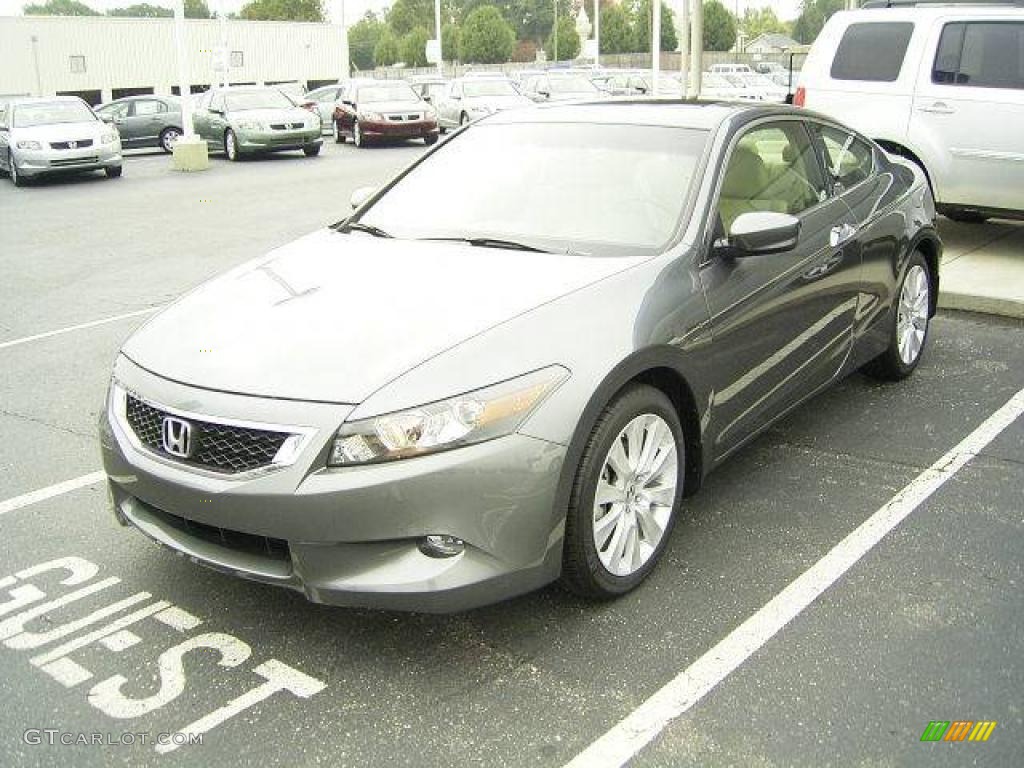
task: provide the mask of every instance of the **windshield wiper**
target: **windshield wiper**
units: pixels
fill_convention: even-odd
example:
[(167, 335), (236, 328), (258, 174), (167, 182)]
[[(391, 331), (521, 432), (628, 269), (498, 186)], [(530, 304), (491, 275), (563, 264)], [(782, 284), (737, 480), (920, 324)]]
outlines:
[(394, 238), (391, 234), (375, 226), (364, 223), (360, 221), (353, 221), (342, 224), (336, 231), (343, 232), (357, 231), (366, 233), (378, 238)]
[(476, 247), (496, 248), (525, 251), (541, 253), (553, 253), (551, 251), (524, 243), (499, 238), (487, 237), (435, 237), (431, 238), (421, 238), (426, 240), (450, 242), (464, 242)]

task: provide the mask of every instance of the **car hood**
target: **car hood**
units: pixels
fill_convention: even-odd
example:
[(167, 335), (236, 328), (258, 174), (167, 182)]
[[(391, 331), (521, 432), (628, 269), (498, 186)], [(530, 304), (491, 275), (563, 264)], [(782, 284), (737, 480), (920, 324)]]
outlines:
[(20, 128), (12, 128), (12, 134), (19, 140), (59, 141), (92, 138), (96, 138), (105, 130), (111, 130), (106, 124), (98, 121), (90, 120), (80, 122), (51, 124)]
[(299, 107), (289, 108), (257, 109), (232, 111), (229, 118), (233, 121), (242, 121), (251, 120), (265, 123), (284, 122), (295, 122), (304, 121), (311, 117), (312, 113)]
[(140, 366), (166, 378), (208, 389), (270, 397), (355, 404), (408, 370), (471, 337), (542, 304), (628, 268), (646, 257), (593, 257), (503, 250), (440, 242), (411, 242), (321, 230), (209, 281), (153, 317), (126, 342), (122, 352)]
[(475, 107), (485, 107), (497, 110), (519, 107), (532, 104), (531, 100), (524, 96), (518, 95), (505, 95), (503, 96), (486, 96), (464, 97), (464, 101), (470, 106)]
[(425, 111), (425, 102), (418, 100), (398, 100), (396, 101), (387, 101), (359, 103), (358, 108), (359, 112), (378, 112), (382, 113), (414, 111)]

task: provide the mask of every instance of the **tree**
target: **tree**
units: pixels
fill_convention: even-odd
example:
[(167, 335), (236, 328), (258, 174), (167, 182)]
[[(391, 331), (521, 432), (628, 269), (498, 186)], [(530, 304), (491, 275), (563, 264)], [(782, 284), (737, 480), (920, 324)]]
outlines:
[(708, 0), (704, 5), (703, 40), (705, 51), (728, 51), (735, 45), (737, 30), (736, 18), (718, 0)]
[(609, 5), (600, 9), (600, 54), (611, 54), (626, 53), (634, 50), (633, 37), (633, 31), (629, 17), (620, 5)]
[(463, 25), (460, 43), (460, 60), (469, 63), (501, 63), (509, 61), (515, 46), (515, 32), (495, 6), (481, 6), (470, 13)]
[(23, 11), (24, 15), (48, 15), (71, 16), (97, 16), (101, 14), (78, 0), (49, 0), (41, 4), (32, 4), (24, 6)]
[(554, 28), (549, 35), (545, 47), (545, 51), (549, 60), (554, 61), (558, 60), (565, 61), (574, 59), (579, 53), (581, 45), (579, 35), (575, 27), (575, 20), (571, 17), (559, 17), (557, 27), (557, 49), (555, 45), (556, 33)]
[(459, 48), (461, 33), (460, 29), (453, 23), (442, 25), (442, 59), (449, 62), (457, 60), (459, 55)]
[(799, 42), (805, 44), (812, 43), (820, 32), (825, 23), (835, 12), (843, 10), (844, 6), (843, 0), (803, 0), (801, 4), (801, 12), (793, 25), (792, 36)]
[(173, 17), (174, 13), (172, 9), (159, 6), (151, 5), (147, 3), (141, 3), (122, 8), (116, 8), (108, 11), (107, 15), (115, 17), (159, 18)]
[(404, 37), (418, 27), (430, 30), (434, 30), (434, 0), (396, 0), (387, 14), (386, 20), (394, 34), (400, 38)]
[(426, 56), (426, 42), (433, 38), (423, 26), (414, 28), (400, 40), (400, 58), (408, 67), (425, 67), (429, 65)]
[(253, 0), (242, 7), (239, 18), (250, 20), (279, 20), (321, 22), (325, 21), (322, 0)]
[(359, 70), (365, 70), (372, 69), (374, 65), (374, 52), (378, 42), (386, 27), (384, 23), (378, 19), (372, 11), (367, 11), (362, 19), (348, 29), (349, 54), (351, 63)]
[(763, 34), (774, 33), (788, 33), (787, 25), (778, 18), (774, 10), (770, 6), (758, 9), (747, 8), (742, 18), (739, 22), (739, 27), (748, 42)]
[(206, 19), (213, 18), (206, 0), (184, 0), (184, 14), (185, 18), (200, 19)]
[(376, 44), (373, 55), (374, 64), (379, 67), (393, 66), (399, 59), (400, 53), (398, 42), (394, 35), (388, 27), (385, 27)]
[[(514, 29), (517, 39), (529, 39), (541, 43), (549, 37), (554, 23), (554, 6), (557, 1), (559, 18), (575, 18), (571, 0), (520, 0), (497, 0), (496, 4)], [(463, 0), (463, 2), (476, 2), (479, 0)]]
[[(642, 52), (651, 51), (651, 31), (653, 23), (652, 5), (651, 0), (639, 0), (634, 6), (634, 51)], [(661, 2), (661, 18), (660, 51), (673, 51), (679, 46), (676, 32), (673, 11)]]

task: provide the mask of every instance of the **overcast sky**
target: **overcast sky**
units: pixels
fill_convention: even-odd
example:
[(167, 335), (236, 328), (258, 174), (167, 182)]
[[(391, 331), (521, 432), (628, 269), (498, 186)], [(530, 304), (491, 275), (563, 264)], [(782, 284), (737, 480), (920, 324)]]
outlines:
[[(722, 0), (734, 13), (737, 6), (741, 10), (747, 7), (773, 7), (780, 18), (784, 20), (794, 19), (798, 15), (799, 0)], [(351, 23), (361, 17), (368, 8), (378, 11), (389, 6), (394, 0), (345, 0), (347, 20)], [(169, 0), (82, 0), (88, 5), (100, 11), (131, 5), (137, 2), (149, 2), (155, 5), (170, 5)], [(0, 0), (0, 16), (21, 15), (21, 8), (32, 0)], [(222, 5), (229, 12), (239, 10), (246, 0), (208, 0), (211, 9), (215, 10)], [(682, 4), (678, 0), (667, 0), (667, 4), (672, 8)], [(325, 0), (325, 5), (329, 9), (339, 0)]]

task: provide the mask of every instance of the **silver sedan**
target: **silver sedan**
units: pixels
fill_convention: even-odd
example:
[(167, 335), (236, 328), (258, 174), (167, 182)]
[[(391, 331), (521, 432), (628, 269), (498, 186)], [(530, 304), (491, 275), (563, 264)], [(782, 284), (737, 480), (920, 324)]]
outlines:
[(523, 95), (510, 80), (499, 78), (467, 77), (452, 81), (443, 95), (435, 100), (439, 124), (442, 129), (454, 129), (477, 119), (503, 110), (533, 105), (532, 100)]
[(22, 186), (27, 180), (47, 174), (104, 170), (109, 178), (119, 177), (122, 172), (121, 142), (117, 130), (101, 121), (87, 104), (78, 97), (59, 97), (15, 99), (0, 106), (0, 168), (8, 174), (15, 186)]

